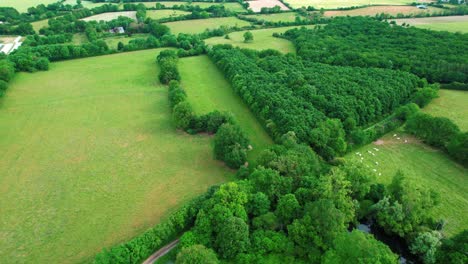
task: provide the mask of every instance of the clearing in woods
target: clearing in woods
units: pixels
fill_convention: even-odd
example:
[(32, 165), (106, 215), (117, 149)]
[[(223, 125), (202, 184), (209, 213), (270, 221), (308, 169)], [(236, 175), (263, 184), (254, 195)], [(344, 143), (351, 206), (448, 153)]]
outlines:
[(241, 99), (234, 91), (229, 83), (209, 57), (205, 56), (198, 56), (183, 58), (179, 60), (179, 68), (181, 76), (182, 86), (186, 91), (188, 99), (197, 114), (204, 114), (215, 110), (232, 112), (235, 118), (238, 123), (246, 133), (251, 142), (253, 150), (249, 152), (249, 162), (253, 162), (261, 151), (273, 143), (269, 136), (255, 117)]
[(426, 9), (419, 9), (414, 6), (401, 6), (395, 5), (397, 6), (372, 6), (361, 8), (349, 10), (339, 10), (327, 11), (323, 14), (328, 17), (343, 16), (373, 16), (383, 13), (395, 16), (399, 14), (409, 15), (411, 14), (416, 15), (437, 13), (443, 11), (441, 8), (429, 7)]
[[(282, 27), (266, 29), (253, 30), (249, 31), (254, 35), (254, 40), (245, 44), (243, 35), (246, 31), (233, 32), (229, 34), (229, 40), (224, 37), (213, 37), (205, 40), (206, 43), (211, 45), (222, 44), (230, 44), (242, 48), (246, 48), (258, 50), (270, 49), (274, 49), (279, 51), (283, 53), (295, 53), (295, 48), (292, 42), (288, 40), (281, 38), (277, 38), (272, 36), (273, 33), (283, 33), (290, 29), (296, 28), (299, 26), (292, 26), (288, 27)], [(314, 25), (310, 25), (306, 28), (311, 28), (315, 27)]]
[(223, 17), (219, 18), (199, 19), (190, 20), (186, 20), (173, 22), (163, 23), (170, 28), (172, 34), (178, 35), (180, 33), (194, 34), (203, 33), (207, 29), (214, 29), (218, 28), (222, 26), (231, 27), (237, 26), (238, 27), (249, 26), (250, 24), (249, 22), (239, 19), (235, 17)]
[(81, 19), (81, 20), (86, 21), (110, 21), (116, 19), (121, 16), (127, 17), (132, 19), (136, 20), (136, 11), (123, 11), (121, 12), (108, 12), (95, 15)]
[(423, 109), (423, 111), (434, 116), (446, 117), (450, 119), (458, 125), (462, 131), (468, 131), (468, 109), (467, 105), (468, 99), (468, 91), (461, 91), (440, 89), (439, 92), (439, 98), (434, 99), (430, 104)]
[(175, 130), (172, 122), (166, 87), (158, 82), (157, 49), (51, 63), (50, 71), (33, 73), (17, 73), (5, 97), (0, 100), (0, 147), (2, 154), (0, 161), (0, 258), (2, 263), (89, 263), (101, 249), (130, 239), (148, 229), (189, 200), (206, 191), (208, 187), (231, 179), (233, 173), (220, 162), (213, 159), (212, 138), (201, 135), (189, 135)]
[(345, 158), (358, 162), (361, 157), (354, 152), (361, 152), (363, 159), (363, 163), (376, 171), (376, 179), (378, 183), (389, 184), (392, 180), (392, 178), (398, 170), (402, 170), (406, 176), (414, 185), (432, 188), (440, 194), (441, 202), (433, 211), (433, 215), (435, 219), (439, 219), (443, 218), (446, 222), (443, 232), (449, 236), (454, 235), (468, 228), (468, 219), (466, 216), (466, 208), (468, 208), (468, 170), (452, 160), (447, 155), (420, 142), (411, 136), (397, 132), (392, 132), (379, 140), (379, 144), (370, 144), (348, 154)]
[(146, 11), (146, 15), (148, 18), (157, 19), (167, 18), (172, 17), (176, 17), (191, 14), (191, 13), (186, 11), (178, 10), (164, 9), (166, 10), (148, 10)]

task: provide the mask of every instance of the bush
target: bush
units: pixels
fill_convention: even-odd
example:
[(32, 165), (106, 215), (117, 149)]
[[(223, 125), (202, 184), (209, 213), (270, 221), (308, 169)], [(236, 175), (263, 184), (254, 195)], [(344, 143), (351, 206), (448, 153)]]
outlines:
[(465, 133), (460, 133), (456, 136), (452, 138), (452, 139), (447, 146), (447, 148), (449, 155), (466, 167), (468, 167), (468, 132), (463, 132)]
[(424, 107), (429, 104), (432, 100), (433, 99), (438, 97), (438, 90), (430, 87), (424, 87), (416, 92), (414, 96), (413, 101), (415, 103), (420, 107)]
[(181, 87), (180, 86), (179, 82), (175, 80), (173, 80), (169, 82), (169, 94), (168, 92), (169, 101), (171, 108), (173, 108), (178, 104), (186, 100), (187, 96), (185, 90)]
[(170, 81), (175, 80), (179, 81), (180, 79), (180, 75), (178, 71), (177, 66), (178, 57), (176, 52), (172, 50), (164, 50), (166, 51), (161, 51), (157, 59), (158, 62), (160, 67), (159, 80), (164, 84), (168, 84)]
[(195, 116), (191, 106), (187, 101), (183, 101), (176, 105), (173, 110), (173, 118), (176, 128), (186, 130), (190, 128), (193, 123), (195, 119)]
[(227, 124), (223, 124), (218, 130), (216, 134), (214, 142), (215, 146), (214, 147), (215, 157), (220, 160), (225, 161), (228, 166), (232, 168), (238, 168), (246, 162), (247, 149), (249, 142), (247, 138), (238, 125)]
[(450, 119), (442, 117), (433, 117), (427, 114), (421, 113), (417, 113), (407, 120), (406, 130), (420, 138), (428, 144), (432, 146), (441, 148), (445, 149), (451, 139), (455, 137), (459, 133), (459, 129), (457, 125), (453, 123)]

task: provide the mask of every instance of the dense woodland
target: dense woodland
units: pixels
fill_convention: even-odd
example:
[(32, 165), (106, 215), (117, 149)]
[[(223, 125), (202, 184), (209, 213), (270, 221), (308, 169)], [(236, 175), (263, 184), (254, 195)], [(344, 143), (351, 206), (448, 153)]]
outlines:
[(299, 140), (310, 145), (325, 159), (330, 160), (345, 153), (346, 149), (346, 135), (359, 126), (365, 126), (377, 121), (390, 114), (399, 106), (408, 102), (419, 87), (424, 85), (418, 77), (404, 72), (372, 68), (342, 67), (316, 63), (309, 60), (303, 60), (293, 55), (282, 55), (275, 51), (270, 50), (259, 52), (248, 50), (235, 49), (228, 46), (217, 46), (209, 53), (212, 59), (225, 74), (226, 78), (231, 81), (235, 90), (243, 99), (259, 119), (263, 121), (267, 129), (274, 138), (278, 138), (289, 131), (293, 131)]
[(377, 21), (371, 18), (359, 17), (343, 17), (334, 19), (327, 25), (313, 30), (305, 29), (297, 29), (286, 32), (284, 36), (293, 41), (300, 56), (311, 61), (343, 66), (374, 67), (407, 71), (424, 78), (431, 82), (452, 83), (450, 82), (468, 83), (468, 54), (466, 50), (468, 43), (468, 34), (457, 34), (412, 28), (407, 28)]

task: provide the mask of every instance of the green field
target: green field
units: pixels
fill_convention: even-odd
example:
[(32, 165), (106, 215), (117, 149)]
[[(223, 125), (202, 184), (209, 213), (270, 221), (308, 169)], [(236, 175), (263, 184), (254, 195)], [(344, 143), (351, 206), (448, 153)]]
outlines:
[(361, 6), (368, 5), (406, 5), (414, 2), (410, 0), (343, 0), (285, 0), (285, 2), (290, 4), (294, 8), (298, 8), (312, 6), (316, 8), (333, 9), (341, 7)]
[(172, 123), (166, 88), (157, 82), (158, 69), (155, 60), (158, 50), (142, 51), (53, 63), (49, 71), (31, 74), (19, 72), (12, 82), (7, 94), (0, 102), (0, 147), (2, 154), (0, 161), (0, 258), (2, 263), (78, 263), (89, 262), (100, 249), (132, 238), (157, 223), (165, 216), (193, 197), (206, 191), (207, 187), (230, 179), (232, 172), (213, 159), (213, 149), (210, 137), (199, 135), (194, 136), (176, 131)]
[(457, 32), (464, 33), (468, 33), (468, 21), (464, 22), (458, 22), (444, 23), (440, 23), (421, 25), (417, 25), (416, 27), (427, 29), (442, 31)]
[(145, 38), (145, 39), (150, 35), (146, 34), (134, 34), (130, 37), (129, 37), (125, 35), (104, 38), (104, 39), (107, 44), (109, 48), (113, 49), (117, 49), (119, 41), (126, 45), (127, 44), (132, 40), (134, 39), (141, 38)]
[[(298, 26), (292, 26), (288, 27), (283, 27), (266, 29), (250, 30), (254, 37), (253, 41), (245, 44), (243, 35), (246, 31), (233, 32), (229, 34), (230, 39), (226, 39), (225, 37), (213, 37), (205, 40), (206, 44), (214, 45), (219, 44), (229, 44), (243, 48), (255, 49), (258, 50), (271, 49), (275, 49), (284, 53), (288, 53), (289, 52), (294, 53), (295, 49), (294, 45), (289, 41), (285, 39), (280, 38), (276, 38), (271, 35), (274, 33), (282, 33)], [(315, 26), (305, 26), (310, 28)]]
[(416, 18), (400, 19), (394, 20), (399, 24), (405, 23), (415, 27), (434, 30), (465, 33), (468, 33), (468, 16), (443, 16), (439, 17)]
[(26, 12), (29, 7), (36, 6), (40, 4), (45, 4), (45, 5), (57, 2), (57, 0), (1, 0), (0, 2), (0, 6), (3, 7), (12, 7), (16, 9), (20, 12)]
[(245, 17), (250, 18), (254, 18), (259, 20), (263, 20), (269, 22), (294, 22), (298, 14), (294, 12), (283, 12), (285, 13), (267, 14), (262, 14), (248, 15)]
[[(161, 1), (163, 2), (158, 2), (164, 5), (166, 7), (171, 7), (175, 5), (194, 5), (199, 6), (202, 8), (207, 8), (213, 5), (224, 5), (226, 9), (236, 12), (245, 12), (246, 10), (239, 3), (235, 2), (222, 3), (206, 2), (195, 2), (175, 1)], [(142, 2), (145, 6), (150, 7), (155, 7), (155, 6), (157, 2)], [(134, 3), (137, 4), (139, 3)]]
[(45, 20), (35, 21), (37, 22), (32, 22), (31, 24), (33, 28), (36, 32), (39, 32), (40, 29), (44, 27), (48, 27), (48, 20), (50, 19), (43, 19)]
[[(376, 170), (377, 177), (377, 181), (385, 184), (389, 184), (397, 170), (401, 169), (414, 185), (428, 188), (432, 188), (440, 194), (441, 198), (441, 203), (434, 209), (433, 216), (437, 219), (444, 218), (447, 222), (444, 231), (448, 236), (456, 234), (464, 229), (468, 228), (468, 219), (466, 216), (466, 208), (468, 208), (468, 170), (451, 160), (448, 156), (437, 150), (427, 146), (421, 143), (416, 139), (410, 136), (396, 132), (397, 136), (389, 135), (385, 136), (381, 139), (383, 143), (382, 145), (370, 144), (358, 150), (363, 156), (365, 164)], [(347, 155), (347, 159), (355, 160), (359, 160), (358, 156), (354, 152)], [(376, 155), (373, 156), (367, 151), (371, 151)], [(380, 151), (374, 150), (375, 147)], [(377, 175), (381, 172), (381, 176)], [(377, 166), (375, 162), (379, 163)]]
[(163, 23), (171, 29), (171, 33), (176, 35), (180, 33), (195, 34), (201, 33), (208, 29), (214, 29), (218, 28), (222, 26), (230, 27), (239, 26), (237, 27), (249, 26), (250, 24), (249, 22), (239, 19), (235, 17), (223, 17), (219, 18), (199, 19), (190, 20), (186, 20), (173, 22)]
[(146, 14), (148, 18), (157, 19), (158, 19), (181, 16), (186, 15), (191, 13), (189, 12), (178, 10), (174, 10), (166, 9), (164, 10), (147, 10)]
[(468, 131), (468, 109), (467, 105), (468, 99), (468, 91), (462, 91), (448, 90), (440, 89), (439, 92), (439, 98), (434, 99), (428, 106), (423, 109), (423, 111), (432, 115), (437, 116), (447, 117), (453, 121), (459, 126), (462, 131)]
[(253, 161), (257, 157), (261, 150), (272, 144), (272, 140), (239, 96), (236, 95), (231, 86), (225, 79), (223, 75), (211, 61), (207, 56), (197, 56), (180, 59), (179, 64), (183, 88), (186, 90), (189, 101), (197, 114), (204, 114), (215, 110), (228, 111), (234, 114), (236, 120), (241, 126), (248, 136), (251, 142), (253, 149), (249, 154), (249, 161)]
[(73, 44), (80, 45), (85, 43), (88, 42), (88, 39), (85, 33), (76, 33), (73, 35), (72, 42)]

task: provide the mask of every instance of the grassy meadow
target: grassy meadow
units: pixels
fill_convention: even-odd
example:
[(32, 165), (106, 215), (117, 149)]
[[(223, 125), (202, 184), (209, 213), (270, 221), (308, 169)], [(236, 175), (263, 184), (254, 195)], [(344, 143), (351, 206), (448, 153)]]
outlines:
[(49, 72), (18, 73), (4, 98), (0, 99), (0, 147), (2, 154), (0, 161), (0, 258), (2, 263), (90, 263), (95, 254), (103, 248), (128, 240), (154, 225), (185, 202), (206, 191), (209, 186), (229, 180), (233, 172), (213, 159), (212, 138), (201, 135), (192, 136), (175, 130), (172, 123), (166, 88), (157, 82), (158, 69), (155, 59), (160, 50), (142, 51), (52, 63)]
[(250, 24), (249, 22), (239, 19), (235, 17), (222, 17), (220, 18), (199, 19), (178, 21), (165, 23), (163, 24), (169, 27), (172, 33), (176, 35), (180, 33), (194, 34), (203, 33), (207, 29), (214, 29), (218, 28), (222, 26), (230, 27), (239, 26), (237, 27), (249, 26)]
[[(282, 33), (298, 26), (292, 26), (288, 27), (284, 27), (264, 29), (253, 30), (249, 31), (253, 34), (254, 38), (252, 42), (245, 43), (243, 35), (246, 31), (233, 32), (229, 34), (229, 40), (224, 37), (213, 37), (206, 40), (205, 39), (205, 43), (212, 45), (221, 44), (230, 44), (237, 47), (253, 49), (259, 50), (270, 49), (275, 49), (284, 53), (288, 53), (289, 52), (294, 53), (295, 49), (294, 45), (288, 40), (280, 38), (276, 38), (271, 35), (274, 33)], [(305, 26), (308, 27), (315, 27), (313, 26)]]
[(399, 24), (405, 23), (415, 27), (434, 30), (442, 31), (457, 32), (464, 33), (468, 33), (468, 16), (445, 16), (441, 17), (416, 18), (402, 19), (396, 19), (395, 21)]
[(147, 10), (146, 12), (146, 16), (149, 18), (156, 19), (160, 19), (165, 18), (182, 16), (184, 15), (191, 14), (190, 12), (179, 10), (174, 10), (167, 9), (163, 10)]
[(461, 91), (440, 89), (439, 92), (439, 98), (434, 99), (430, 104), (423, 109), (423, 111), (432, 115), (437, 116), (446, 117), (450, 119), (458, 125), (462, 131), (468, 131), (468, 109), (467, 105), (468, 99), (468, 91)]
[(417, 25), (416, 27), (433, 30), (442, 31), (454, 32), (455, 34), (456, 32), (463, 33), (468, 33), (468, 21), (464, 21), (466, 22), (460, 22), (440, 23)]
[(105, 41), (109, 48), (113, 49), (117, 49), (119, 41), (126, 45), (127, 44), (132, 40), (134, 39), (141, 38), (146, 38), (150, 35), (146, 34), (134, 34), (130, 37), (129, 37), (126, 35), (115, 36), (104, 38)]
[(51, 4), (57, 2), (57, 0), (1, 0), (0, 2), (0, 6), (3, 7), (12, 7), (16, 9), (20, 12), (26, 12), (29, 7), (36, 6), (40, 4), (46, 4), (44, 5)]
[(294, 12), (285, 12), (283, 13), (267, 14), (263, 14), (247, 15), (246, 17), (250, 18), (254, 18), (259, 20), (263, 20), (269, 22), (294, 22), (298, 14)]
[[(421, 187), (432, 188), (440, 194), (441, 202), (433, 211), (433, 216), (437, 219), (444, 218), (447, 222), (443, 232), (449, 236), (457, 234), (468, 227), (468, 218), (466, 218), (466, 209), (468, 206), (468, 170), (450, 159), (447, 155), (420, 142), (411, 136), (397, 132), (386, 135), (380, 139), (380, 145), (370, 144), (358, 150), (364, 157), (363, 163), (376, 170), (376, 178), (379, 183), (389, 184), (397, 171), (402, 170), (411, 183)], [(359, 161), (359, 156), (354, 152), (347, 155), (347, 159)], [(374, 152), (375, 156), (371, 155), (368, 151)], [(396, 133), (398, 136), (392, 136)]]
[(195, 57), (183, 58), (179, 60), (179, 68), (181, 76), (183, 88), (186, 90), (188, 99), (197, 114), (204, 114), (215, 110), (224, 111), (228, 111), (234, 114), (236, 120), (246, 133), (251, 142), (253, 149), (249, 154), (249, 161), (253, 162), (260, 152), (267, 147), (272, 144), (272, 140), (239, 96), (236, 95), (228, 81), (224, 77), (223, 75), (207, 56), (197, 56)]
[(284, 0), (294, 8), (298, 8), (311, 6), (316, 8), (333, 9), (344, 7), (360, 6), (369, 5), (407, 5), (412, 3), (414, 1), (408, 0), (344, 0), (346, 1), (340, 0)]
[(383, 13), (395, 16), (399, 14), (409, 15), (413, 15), (430, 14), (440, 12), (444, 10), (440, 8), (430, 7), (426, 9), (419, 9), (414, 6), (400, 6), (397, 5), (393, 6), (372, 6), (361, 8), (349, 10), (333, 10), (327, 11), (323, 14), (328, 17), (345, 16), (373, 16)]

